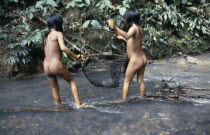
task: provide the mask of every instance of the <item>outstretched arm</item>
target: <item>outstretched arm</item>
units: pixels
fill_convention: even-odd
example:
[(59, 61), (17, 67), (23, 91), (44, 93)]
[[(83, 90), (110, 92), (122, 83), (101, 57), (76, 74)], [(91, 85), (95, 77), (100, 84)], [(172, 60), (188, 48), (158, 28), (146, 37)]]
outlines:
[(135, 32), (134, 28), (131, 27), (128, 32), (129, 33), (127, 33), (115, 25), (113, 20), (111, 19), (108, 21), (110, 28), (114, 30), (122, 36), (126, 41), (130, 39), (135, 33)]
[(58, 35), (58, 42), (60, 47), (62, 51), (66, 53), (68, 55), (78, 60), (82, 59), (81, 58), (81, 55), (77, 55), (75, 54), (67, 48), (64, 42), (64, 38), (62, 32), (58, 32), (57, 37)]

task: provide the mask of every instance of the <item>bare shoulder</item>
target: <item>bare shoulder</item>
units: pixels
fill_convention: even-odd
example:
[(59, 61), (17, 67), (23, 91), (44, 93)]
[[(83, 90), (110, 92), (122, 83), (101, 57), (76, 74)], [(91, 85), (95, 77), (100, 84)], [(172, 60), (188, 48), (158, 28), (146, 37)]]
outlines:
[(142, 32), (142, 27), (138, 25), (135, 25), (133, 26), (136, 31), (137, 31), (141, 30)]
[(130, 28), (129, 30), (133, 31), (135, 34), (137, 32), (138, 34), (139, 30), (142, 32), (142, 28), (138, 25), (135, 25), (131, 27)]
[(59, 39), (63, 39), (63, 33), (58, 31), (54, 32), (56, 33), (56, 38)]
[(133, 26), (129, 28), (129, 31), (135, 31), (136, 30), (135, 26)]
[(63, 37), (63, 33), (58, 31), (56, 31), (56, 35), (59, 37)]
[(128, 33), (128, 34), (133, 35), (135, 35), (136, 31), (136, 28), (133, 26), (129, 28)]

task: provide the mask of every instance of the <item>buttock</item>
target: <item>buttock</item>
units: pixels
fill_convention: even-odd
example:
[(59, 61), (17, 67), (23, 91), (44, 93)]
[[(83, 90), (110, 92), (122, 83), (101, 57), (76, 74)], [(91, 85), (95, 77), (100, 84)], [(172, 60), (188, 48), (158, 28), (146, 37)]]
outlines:
[(144, 52), (141, 54), (137, 54), (132, 56), (133, 61), (134, 60), (138, 60), (143, 61), (144, 65), (147, 61), (147, 59), (145, 53)]
[(63, 63), (61, 62), (50, 62), (44, 61), (43, 66), (44, 64), (44, 70), (45, 74), (49, 76), (50, 75), (55, 75), (59, 74), (59, 72), (63, 70), (65, 67)]
[(130, 60), (128, 64), (128, 67), (134, 69), (132, 70), (137, 70), (142, 67), (143, 63), (138, 60)]
[(146, 61), (146, 57), (142, 56), (133, 56), (135, 57), (131, 57), (129, 60), (129, 63), (137, 64), (141, 64), (142, 65), (143, 64), (144, 66), (147, 60)]
[(131, 67), (135, 70), (137, 70), (141, 68), (146, 65), (147, 62), (146, 57), (145, 59), (142, 55), (141, 57), (134, 57), (129, 59), (129, 63), (128, 63), (130, 67), (131, 69)]

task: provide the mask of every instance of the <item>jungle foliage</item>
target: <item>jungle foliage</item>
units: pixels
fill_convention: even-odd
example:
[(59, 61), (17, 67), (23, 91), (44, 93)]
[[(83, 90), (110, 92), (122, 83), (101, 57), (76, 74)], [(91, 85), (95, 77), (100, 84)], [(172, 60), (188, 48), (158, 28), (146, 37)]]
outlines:
[[(127, 9), (133, 7), (139, 9), (141, 16), (140, 23), (144, 31), (144, 48), (151, 59), (158, 59), (182, 53), (187, 54), (199, 54), (210, 50), (209, 42), (210, 32), (209, 23), (210, 25), (210, 12), (209, 14), (210, 3), (206, 0), (183, 0), (179, 1), (175, 0), (36, 0), (32, 1), (22, 0), (3, 0), (3, 4), (0, 5), (0, 17), (2, 21), (0, 27), (1, 34), (0, 35), (1, 45), (5, 46), (9, 51), (9, 56), (7, 60), (8, 64), (27, 64), (34, 60), (34, 56), (40, 56), (43, 51), (43, 43), (44, 33), (46, 30), (46, 25), (40, 20), (46, 20), (50, 14), (56, 12), (61, 14), (64, 19), (64, 31), (70, 36), (69, 40), (75, 45), (87, 52), (90, 48), (83, 46), (84, 43), (82, 39), (78, 39), (75, 35), (79, 34), (81, 28), (95, 28), (109, 30), (107, 26), (107, 21), (109, 18), (113, 18), (118, 26), (126, 30), (126, 26), (123, 19), (124, 14)], [(104, 48), (108, 49), (102, 51), (109, 51), (113, 53), (119, 53), (125, 50), (125, 47), (120, 43), (110, 40), (110, 44)], [(71, 66), (68, 56), (64, 54), (63, 59), (67, 65)], [(77, 51), (69, 43), (68, 46), (72, 51)], [(68, 33), (71, 29), (74, 33)]]

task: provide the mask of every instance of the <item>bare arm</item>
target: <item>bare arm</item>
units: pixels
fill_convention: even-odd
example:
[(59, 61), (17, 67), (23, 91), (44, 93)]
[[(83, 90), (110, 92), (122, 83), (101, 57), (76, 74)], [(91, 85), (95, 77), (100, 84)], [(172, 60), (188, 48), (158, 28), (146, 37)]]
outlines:
[(118, 33), (117, 34), (116, 38), (121, 39), (119, 40), (123, 40), (127, 42), (128, 41), (124, 38)]
[(130, 39), (135, 33), (135, 30), (131, 27), (128, 32), (129, 33), (127, 33), (119, 28), (120, 27), (115, 26), (114, 29), (114, 30), (120, 34), (126, 41)]
[(114, 24), (114, 22), (111, 18), (108, 22), (110, 27), (111, 28), (121, 35), (126, 41), (130, 39), (135, 33), (135, 32), (134, 28), (131, 27), (128, 32), (127, 34), (126, 32), (122, 30)]
[(76, 59), (79, 59), (80, 57), (80, 55), (77, 55), (75, 54), (67, 48), (64, 42), (64, 38), (62, 33), (60, 32), (59, 31), (57, 35), (58, 37), (58, 42), (60, 47), (63, 52), (64, 52), (68, 55)]

